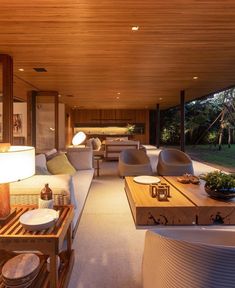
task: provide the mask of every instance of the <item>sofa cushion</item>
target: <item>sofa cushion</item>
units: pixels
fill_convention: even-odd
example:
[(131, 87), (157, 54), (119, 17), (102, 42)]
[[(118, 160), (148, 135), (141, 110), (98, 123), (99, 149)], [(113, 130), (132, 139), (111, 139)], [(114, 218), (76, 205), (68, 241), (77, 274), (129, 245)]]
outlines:
[[(77, 205), (74, 194), (74, 190), (72, 178), (70, 175), (35, 175), (31, 177), (17, 182), (10, 183), (10, 194), (13, 195), (21, 195), (25, 198), (25, 202), (27, 203), (26, 198), (30, 198), (30, 195), (38, 195), (39, 198), (39, 196), (41, 191), (47, 182), (52, 190), (53, 194), (53, 196), (58, 195), (64, 196), (68, 198), (68, 202), (74, 205), (76, 209)], [(31, 204), (35, 204), (37, 203), (33, 203)]]
[(76, 170), (81, 170), (92, 169), (93, 165), (92, 156), (93, 156), (91, 148), (85, 147), (87, 148), (68, 148), (67, 151), (67, 155), (68, 159), (73, 166)]
[(61, 154), (54, 157), (54, 158), (48, 161), (47, 162), (47, 167), (50, 173), (55, 175), (58, 174), (68, 174), (73, 175), (76, 171), (75, 169), (68, 160), (68, 159), (65, 154)]
[(77, 208), (75, 211), (74, 219), (73, 224), (74, 222), (74, 227), (78, 224), (78, 220), (81, 216), (82, 211), (88, 194), (90, 186), (91, 185), (94, 173), (94, 169), (88, 169), (86, 170), (80, 170), (75, 173), (72, 178), (75, 193), (74, 193), (76, 204), (77, 202)]

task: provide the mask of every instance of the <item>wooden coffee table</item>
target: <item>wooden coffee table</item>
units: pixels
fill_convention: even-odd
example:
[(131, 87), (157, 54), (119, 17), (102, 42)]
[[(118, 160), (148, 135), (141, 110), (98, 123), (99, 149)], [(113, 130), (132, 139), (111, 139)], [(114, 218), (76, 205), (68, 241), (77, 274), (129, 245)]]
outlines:
[[(25, 230), (20, 223), (19, 219), (22, 214), (32, 209), (38, 208), (36, 206), (28, 205), (16, 205), (16, 215), (7, 223), (0, 227), (0, 250), (15, 251), (40, 251), (45, 255), (40, 255), (41, 263), (41, 268), (37, 277), (30, 287), (39, 288), (44, 287), (61, 288), (67, 287), (72, 269), (74, 260), (74, 253), (71, 247), (72, 243), (71, 230), (71, 225), (74, 214), (74, 209), (72, 205), (58, 206), (54, 208), (60, 211), (59, 217), (54, 226), (45, 230), (32, 232)], [(58, 276), (57, 255), (60, 255), (61, 263)], [(67, 248), (65, 251), (61, 252), (65, 237), (67, 241)], [(46, 261), (48, 256), (50, 257), (50, 272), (47, 271), (47, 265)], [(0, 287), (5, 287), (3, 285), (0, 280)]]
[(209, 197), (204, 188), (205, 181), (201, 180), (199, 185), (191, 184), (183, 184), (177, 181), (177, 177), (173, 176), (164, 176), (165, 180), (173, 186), (179, 191), (195, 205), (197, 209), (196, 208), (197, 215), (196, 213), (197, 220), (196, 218), (196, 223), (200, 225), (220, 224), (233, 225), (235, 224), (235, 198), (229, 200), (223, 201), (214, 199)]
[(225, 201), (221, 201), (210, 198), (204, 190), (204, 181), (201, 181), (200, 185), (188, 184), (182, 184), (177, 181), (177, 177), (171, 176), (167, 177), (159, 177), (161, 181), (170, 185), (170, 190), (171, 198), (169, 198), (167, 202), (161, 201), (151, 197), (149, 191), (149, 185), (139, 184), (134, 182), (133, 177), (125, 177), (125, 189), (132, 213), (136, 225), (188, 225), (197, 224), (201, 225), (220, 224), (235, 224), (235, 200)]
[[(149, 185), (141, 184), (134, 182), (133, 177), (125, 177), (125, 189), (132, 213), (134, 220), (136, 225), (190, 225), (195, 224), (196, 219), (195, 216), (196, 212), (196, 208), (194, 204), (183, 195), (175, 188), (170, 184), (170, 190), (171, 198), (167, 201), (159, 201), (155, 198), (151, 198), (149, 191)], [(161, 182), (168, 183), (160, 176)]]

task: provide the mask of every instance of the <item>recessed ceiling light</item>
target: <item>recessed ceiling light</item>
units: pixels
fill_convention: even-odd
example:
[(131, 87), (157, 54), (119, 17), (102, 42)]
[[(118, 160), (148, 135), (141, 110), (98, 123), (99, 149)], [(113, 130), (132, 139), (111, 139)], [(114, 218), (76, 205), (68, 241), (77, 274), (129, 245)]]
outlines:
[(132, 31), (138, 31), (139, 30), (139, 26), (132, 26)]
[(58, 94), (59, 99), (61, 96), (61, 94)]
[(116, 99), (119, 99), (121, 97), (117, 96)]
[(25, 70), (22, 68), (17, 69), (22, 72)]
[(122, 93), (118, 92), (116, 93), (119, 95)]
[(162, 100), (164, 98), (159, 98), (159, 100)]
[(197, 80), (198, 78), (199, 77), (195, 76), (194, 75), (193, 80)]

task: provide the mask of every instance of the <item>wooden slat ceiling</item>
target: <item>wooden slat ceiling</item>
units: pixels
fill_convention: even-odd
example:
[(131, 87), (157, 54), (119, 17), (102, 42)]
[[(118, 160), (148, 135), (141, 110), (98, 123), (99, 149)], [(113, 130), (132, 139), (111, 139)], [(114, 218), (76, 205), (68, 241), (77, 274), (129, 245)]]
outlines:
[[(170, 1), (148, 0), (143, 1), (119, 0), (38, 0), (31, 1), (19, 0), (0, 0), (0, 53), (10, 54), (14, 60), (15, 88), (15, 96), (24, 97), (25, 93), (24, 89), (57, 90), (61, 96), (60, 101), (68, 104), (72, 107), (97, 108), (154, 108), (159, 101), (162, 109), (179, 104), (180, 90), (185, 90), (187, 101), (235, 84), (235, 1), (201, 0), (174, 0)], [(48, 73), (38, 73), (33, 70), (34, 66), (47, 68)], [(131, 30), (131, 26), (139, 26), (139, 31), (135, 32)], [(20, 72), (17, 68), (24, 68), (25, 72)], [(199, 78), (193, 81), (194, 76)]]

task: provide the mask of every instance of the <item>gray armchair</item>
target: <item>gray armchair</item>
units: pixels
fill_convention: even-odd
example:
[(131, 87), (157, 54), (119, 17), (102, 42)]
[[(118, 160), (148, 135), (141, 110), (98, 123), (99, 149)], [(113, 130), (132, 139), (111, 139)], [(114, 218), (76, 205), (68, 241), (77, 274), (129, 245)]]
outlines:
[(120, 177), (127, 176), (150, 175), (154, 175), (151, 166), (150, 161), (144, 150), (130, 149), (126, 149), (121, 152), (119, 156), (118, 169)]
[(157, 171), (158, 175), (167, 176), (180, 176), (186, 173), (190, 174), (194, 174), (193, 166), (191, 158), (185, 153), (179, 150), (175, 149), (166, 149), (161, 151), (159, 155), (157, 167)]

